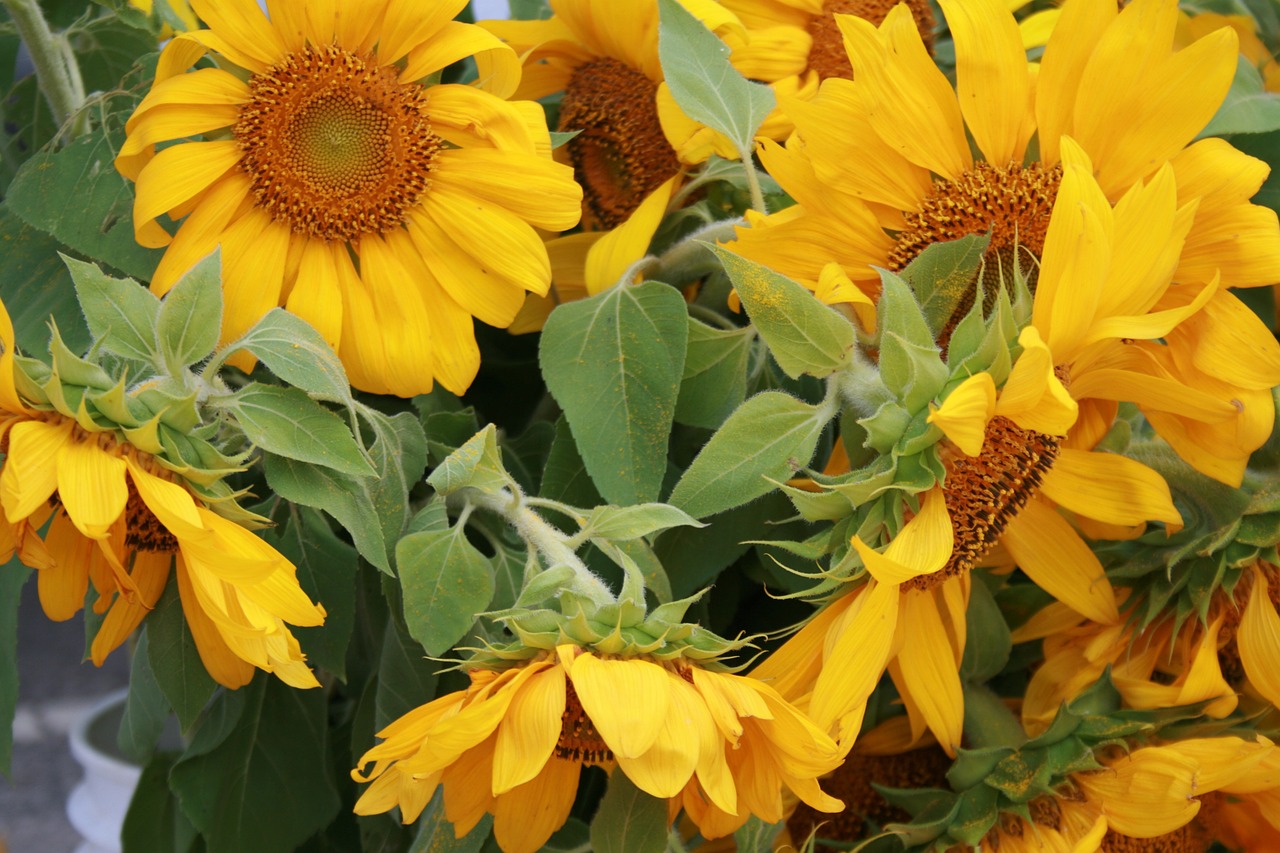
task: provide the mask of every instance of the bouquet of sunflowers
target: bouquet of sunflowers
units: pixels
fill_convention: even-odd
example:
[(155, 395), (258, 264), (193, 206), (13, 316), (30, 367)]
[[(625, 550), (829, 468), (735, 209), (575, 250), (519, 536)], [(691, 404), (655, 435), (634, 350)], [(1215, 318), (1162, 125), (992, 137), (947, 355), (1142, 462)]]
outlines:
[[(84, 621), (87, 659), (130, 656), (130, 687), (119, 747), (145, 767), (124, 826), (125, 851), (773, 851), (1280, 851), (1280, 455), (1275, 285), (1280, 282), (1280, 7), (1272, 0), (907, 0), (511, 0), (510, 19), (478, 20), (466, 0), (3, 1), (0, 247), (0, 553), (0, 769), (7, 769), (17, 688), (12, 629), (21, 585), (35, 583), (47, 618)], [(184, 733), (179, 751), (156, 746), (172, 717)]]

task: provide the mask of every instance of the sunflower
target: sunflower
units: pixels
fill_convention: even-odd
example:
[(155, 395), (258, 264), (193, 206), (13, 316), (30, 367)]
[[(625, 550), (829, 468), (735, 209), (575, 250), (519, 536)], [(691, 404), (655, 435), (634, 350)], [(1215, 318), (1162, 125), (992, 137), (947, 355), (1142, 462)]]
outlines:
[(626, 774), (643, 792), (668, 800), (672, 818), (682, 806), (706, 838), (730, 834), (753, 814), (770, 824), (781, 820), (784, 787), (815, 808), (830, 812), (842, 805), (821, 791), (816, 779), (841, 762), (837, 746), (771, 688), (753, 679), (706, 669), (690, 660), (608, 656), (573, 645), (561, 645), (502, 671), (472, 669), (470, 686), (413, 710), (378, 733), (385, 740), (365, 753), (353, 779), (372, 782), (355, 806), (358, 814), (379, 814), (399, 805), (404, 823), (414, 822), (439, 786), (443, 785), (446, 815), (461, 838), (487, 813), (493, 814), (497, 844), (509, 853), (537, 850), (568, 817), (583, 766), (599, 766)]
[(1224, 841), (1239, 839), (1242, 828), (1259, 831), (1234, 850), (1267, 851), (1278, 836), (1277, 813), (1266, 810), (1275, 804), (1280, 757), (1274, 744), (1264, 738), (1253, 740), (1232, 737), (1194, 738), (1105, 755), (1102, 770), (1075, 773), (1055, 795), (1037, 798), (1029, 804), (1030, 820), (1010, 813), (981, 842), (982, 853), (1093, 853), (1097, 851), (1170, 851), (1206, 853), (1220, 836)]
[(1110, 0), (1067, 0), (1035, 75), (1029, 67), (1015, 20), (997, 0), (943, 0), (958, 57), (955, 89), (932, 61), (908, 6), (894, 7), (879, 27), (854, 16), (836, 16), (856, 79), (828, 78), (815, 99), (782, 98), (782, 105), (798, 129), (786, 148), (766, 141), (760, 151), (765, 168), (799, 204), (766, 217), (749, 216), (751, 227), (740, 229), (734, 250), (816, 289), (825, 265), (836, 261), (851, 280), (873, 295), (880, 285), (876, 268), (902, 269), (927, 246), (971, 234), (993, 233), (988, 256), (1009, 268), (1019, 246), (1023, 265), (1041, 256), (1051, 210), (1062, 181), (1060, 138), (1070, 134), (1091, 159), (1104, 195), (1113, 202), (1171, 161), (1180, 207), (1198, 201), (1172, 277), (1181, 283), (1206, 283), (1219, 273), (1225, 287), (1264, 285), (1280, 281), (1280, 232), (1274, 211), (1248, 203), (1268, 174), (1268, 167), (1219, 139), (1193, 140), (1224, 100), (1236, 67), (1237, 36), (1231, 29), (1219, 29), (1181, 50), (1171, 51), (1178, 14), (1175, 0), (1135, 0), (1120, 11)]
[[(84, 420), (29, 407), (16, 390), (13, 328), (7, 311), (0, 302), (0, 444), (6, 452), (0, 476), (0, 558), (14, 555), (37, 570), (39, 598), (49, 619), (67, 620), (81, 609), (91, 581), (96, 592), (95, 612), (106, 614), (89, 650), (97, 666), (132, 633), (160, 598), (175, 563), (183, 611), (205, 667), (216, 680), (233, 689), (250, 681), (255, 667), (272, 672), (293, 687), (319, 686), (286, 622), (307, 627), (322, 624), (326, 611), (311, 603), (298, 584), (295, 567), (258, 536), (210, 510), (202, 497), (157, 458), (140, 450), (111, 431), (88, 429)], [(37, 532), (48, 522), (43, 541)]]
[[(162, 52), (154, 86), (131, 116), (116, 167), (136, 182), (135, 235), (144, 246), (168, 246), (150, 286), (163, 295), (191, 265), (221, 244), (226, 312), (221, 341), (233, 341), (271, 308), (281, 304), (313, 325), (338, 352), (356, 388), (405, 396), (430, 391), (435, 379), (456, 394), (466, 390), (480, 366), (472, 318), (501, 328), (511, 323), (527, 292), (546, 293), (551, 275), (546, 251), (535, 229), (564, 230), (578, 222), (581, 194), (568, 168), (552, 161), (545, 119), (537, 104), (503, 100), (518, 84), (519, 64), (512, 52), (484, 30), (452, 20), (466, 0), (442, 0), (426, 9), (408, 0), (376, 0), (321, 6), (290, 0), (269, 3), (270, 19), (250, 0), (195, 0), (193, 7), (210, 28), (180, 34)], [(472, 56), (481, 74), (477, 85), (423, 83), (444, 67)], [(156, 219), (165, 213), (184, 222), (172, 238)], [(210, 137), (156, 150), (156, 144), (199, 134)], [(187, 70), (208, 52), (220, 66)]]
[(1189, 16), (1184, 11), (1179, 17), (1177, 42), (1181, 44), (1189, 44), (1223, 27), (1228, 27), (1235, 31), (1239, 39), (1241, 56), (1257, 69), (1262, 79), (1265, 90), (1271, 92), (1280, 92), (1280, 61), (1259, 37), (1257, 20), (1248, 15), (1231, 15), (1205, 12)]
[[(656, 189), (681, 172), (683, 165), (704, 162), (713, 152), (735, 160), (739, 154), (727, 139), (690, 119), (678, 107), (664, 79), (658, 52), (659, 18), (657, 0), (616, 0), (604, 5), (588, 0), (549, 0), (555, 16), (543, 21), (485, 21), (481, 25), (513, 47), (524, 59), (524, 75), (515, 97), (540, 98), (562, 91), (558, 130), (578, 134), (564, 146), (585, 196), (584, 223), (591, 229), (611, 229), (623, 223)], [(735, 45), (740, 39), (743, 27), (729, 11), (711, 0), (680, 0), (681, 4), (718, 35)]]

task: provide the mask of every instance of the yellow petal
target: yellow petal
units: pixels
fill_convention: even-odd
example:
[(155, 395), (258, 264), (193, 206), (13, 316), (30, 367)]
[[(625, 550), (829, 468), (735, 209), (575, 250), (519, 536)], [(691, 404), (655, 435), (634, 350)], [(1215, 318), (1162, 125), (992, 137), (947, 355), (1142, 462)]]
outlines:
[(770, 686), (789, 701), (794, 701), (810, 690), (822, 670), (823, 660), (823, 648), (832, 625), (838, 622), (859, 596), (852, 594), (839, 597), (817, 613), (795, 634), (751, 671), (751, 676)]
[(901, 619), (910, 629), (897, 659), (906, 687), (944, 751), (953, 756), (961, 741), (964, 712), (963, 694), (955, 659), (955, 650), (945, 631), (932, 594), (927, 591), (912, 590), (903, 594)]
[(50, 524), (46, 545), (52, 564), (42, 568), (37, 574), (38, 595), (46, 617), (54, 621), (64, 621), (72, 617), (83, 607), (89, 581), (89, 565), (98, 544), (81, 535), (64, 513), (57, 513)]
[(1199, 811), (1200, 801), (1194, 798), (1195, 786), (1194, 781), (1200, 766), (1195, 760), (1184, 756), (1169, 748), (1156, 747), (1138, 749), (1114, 762), (1108, 769), (1095, 773), (1073, 775), (1073, 779), (1091, 801), (1100, 803), (1112, 831), (1139, 838), (1151, 838), (1168, 833), (1188, 823)]
[(1036, 326), (1026, 326), (1019, 335), (1019, 343), (1024, 349), (1014, 365), (996, 403), (995, 413), (1013, 420), (1022, 428), (1050, 435), (1067, 435), (1079, 415), (1078, 405), (1057, 376), (1054, 363), (1054, 355), (1041, 339)]
[(267, 66), (273, 66), (282, 59), (286, 51), (284, 43), (257, 3), (251, 0), (192, 0), (191, 7), (212, 31), (256, 60)]
[(602, 659), (588, 652), (578, 656), (570, 672), (570, 677), (583, 707), (603, 739), (618, 757), (635, 758), (650, 750), (662, 729), (670, 700), (670, 686), (667, 672), (654, 663), (637, 659)]
[(955, 42), (956, 56), (957, 93), (961, 109), (969, 129), (987, 161), (996, 165), (1022, 162), (1026, 144), (1036, 127), (1029, 109), (1031, 87), (1027, 60), (1018, 25), (998, 0), (940, 0)]
[(575, 762), (553, 759), (546, 764), (538, 777), (497, 798), (494, 807), (494, 834), (500, 848), (507, 853), (534, 853), (542, 847), (555, 830), (561, 827), (568, 818), (577, 791), (580, 766)]
[(135, 234), (140, 240), (144, 234), (144, 227), (160, 216), (190, 201), (237, 167), (243, 154), (237, 142), (229, 140), (207, 142), (184, 142), (159, 151), (137, 178), (134, 208)]
[(933, 573), (945, 566), (954, 548), (953, 532), (941, 488), (934, 488), (924, 495), (920, 510), (893, 539), (883, 554), (874, 551), (855, 535), (852, 544), (862, 558), (869, 573), (882, 584), (901, 584), (921, 575)]
[(841, 745), (851, 744), (857, 735), (868, 698), (884, 673), (889, 657), (898, 616), (900, 594), (897, 584), (878, 583), (873, 579), (858, 592), (847, 627), (837, 638), (827, 659), (839, 662), (839, 666), (825, 666), (817, 678), (809, 710), (811, 718), (824, 733), (836, 730)]
[(1256, 569), (1252, 572), (1253, 586), (1240, 623), (1236, 638), (1242, 664), (1251, 684), (1273, 704), (1280, 700), (1280, 616), (1270, 598), (1270, 591), (1267, 576), (1260, 570)]
[(451, 21), (431, 40), (413, 49), (401, 74), (401, 80), (407, 82), (421, 80), (454, 63), (471, 57), (477, 66), (476, 86), (500, 98), (508, 98), (515, 92), (520, 82), (521, 72), (520, 59), (512, 49), (490, 33), (476, 26), (460, 22)]
[(1073, 512), (1116, 525), (1133, 525), (1150, 520), (1162, 521), (1169, 525), (1171, 533), (1182, 528), (1182, 518), (1173, 504), (1168, 485), (1159, 473), (1136, 460), (1116, 454), (1062, 448), (1052, 467), (1043, 478), (1041, 489), (1043, 495)]
[(678, 176), (670, 179), (652, 192), (628, 218), (626, 222), (611, 231), (591, 246), (586, 255), (585, 278), (588, 293), (593, 295), (620, 283), (625, 272), (638, 261), (645, 257), (650, 243), (661, 221), (679, 180)]
[(116, 599), (96, 633), (90, 649), (90, 657), (96, 665), (102, 665), (109, 653), (120, 646), (133, 632), (158, 601), (167, 583), (173, 555), (166, 552), (138, 551), (135, 556), (131, 574), (136, 583), (138, 594), (134, 601), (122, 596)]
[(94, 539), (104, 538), (112, 525), (124, 512), (128, 496), (125, 480), (126, 465), (122, 458), (106, 451), (92, 439), (71, 440), (62, 447), (57, 459), (59, 497), (72, 521), (85, 536)]
[(492, 790), (495, 795), (501, 795), (537, 776), (551, 757), (560, 734), (562, 716), (565, 710), (566, 678), (563, 667), (553, 666), (533, 678), (514, 697), (507, 714), (499, 727), (493, 765)]
[(48, 502), (57, 488), (57, 460), (62, 448), (74, 441), (71, 421), (61, 420), (53, 424), (42, 421), (23, 421), (13, 425), (8, 434), (9, 446), (3, 467), (0, 471), (0, 503), (8, 520), (12, 523), (29, 517)]
[(306, 239), (302, 245), (300, 265), (297, 278), (285, 304), (286, 309), (301, 318), (314, 328), (334, 350), (340, 349), (343, 324), (344, 302), (337, 265), (346, 260), (337, 256), (339, 250), (344, 256), (347, 251), (345, 245), (317, 239)]
[(876, 327), (876, 319), (875, 302), (851, 281), (839, 264), (831, 262), (823, 266), (814, 292), (816, 297), (825, 304), (830, 305), (846, 304), (851, 305), (854, 315), (864, 332), (873, 333)]
[(1036, 84), (1036, 116), (1041, 160), (1048, 166), (1059, 162), (1059, 137), (1074, 133), (1074, 108), (1080, 92), (1080, 77), (1090, 59), (1099, 40), (1117, 15), (1117, 6), (1101, 0), (1067, 3), (1046, 46)]
[(1119, 613), (1111, 586), (1097, 558), (1061, 515), (1033, 497), (1014, 518), (1009, 521), (1001, 540), (1020, 567), (1032, 580), (1056, 598), (1094, 621), (1112, 625), (1119, 620)]
[(994, 416), (996, 407), (996, 392), (993, 379), (988, 373), (983, 372), (968, 377), (947, 396), (941, 407), (936, 408), (931, 404), (927, 422), (938, 426), (948, 438), (966, 455), (975, 457), (980, 454), (984, 441), (987, 423)]
[(444, 149), (437, 154), (437, 167), (432, 176), (433, 185), (455, 187), (489, 203), (502, 206), (536, 227), (551, 231), (563, 231), (575, 227), (581, 216), (582, 188), (575, 182), (571, 167), (540, 156), (487, 149), (460, 149)]
[[(689, 781), (701, 761), (708, 770), (714, 770), (709, 756), (704, 755), (709, 741), (722, 750), (722, 741), (706, 706), (695, 689), (676, 674), (660, 670), (667, 682), (663, 689), (669, 695), (669, 708), (662, 716), (659, 733), (648, 750), (636, 757), (614, 754), (620, 769), (642, 790), (656, 797), (676, 797)], [(722, 787), (712, 796), (717, 805), (733, 802), (737, 795), (731, 787)], [(723, 784), (724, 776), (714, 776)]]
[(177, 559), (177, 580), (184, 616), (202, 662), (211, 677), (231, 690), (248, 683), (253, 677), (254, 667), (232, 652), (213, 621), (205, 611), (191, 583), (183, 560), (180, 555)]
[(216, 249), (234, 216), (250, 193), (250, 183), (246, 175), (231, 173), (215, 184), (183, 222), (165, 252), (151, 280), (151, 291), (162, 297), (188, 271), (201, 259), (207, 256)]

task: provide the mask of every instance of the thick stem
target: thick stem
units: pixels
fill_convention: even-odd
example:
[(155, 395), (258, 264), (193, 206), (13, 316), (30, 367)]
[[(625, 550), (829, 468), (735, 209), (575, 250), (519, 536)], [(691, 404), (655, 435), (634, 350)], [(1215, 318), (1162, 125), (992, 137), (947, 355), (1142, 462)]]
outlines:
[[(74, 55), (64, 36), (52, 32), (44, 18), (36, 0), (0, 0), (13, 21), (32, 58), (40, 90), (44, 95), (59, 126), (63, 126), (72, 118), (78, 116), (85, 99), (82, 80)], [(73, 136), (80, 128), (72, 128)]]
[(752, 152), (748, 149), (739, 149), (740, 154), (751, 199), (753, 209), (763, 214), (767, 214), (768, 212), (758, 174), (754, 164)]
[(475, 505), (503, 516), (526, 542), (539, 553), (547, 566), (568, 565), (574, 572), (573, 590), (601, 605), (614, 603), (616, 598), (605, 583), (591, 571), (566, 542), (567, 537), (520, 500), (520, 496), (507, 493), (496, 495), (469, 489), (464, 491), (466, 500)]

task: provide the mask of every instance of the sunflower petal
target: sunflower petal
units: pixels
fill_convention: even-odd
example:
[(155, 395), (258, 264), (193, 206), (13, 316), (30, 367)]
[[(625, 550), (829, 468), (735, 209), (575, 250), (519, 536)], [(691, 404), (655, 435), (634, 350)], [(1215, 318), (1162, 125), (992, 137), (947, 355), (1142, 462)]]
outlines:
[(993, 379), (988, 373), (982, 372), (968, 377), (947, 396), (941, 407), (931, 407), (927, 422), (938, 426), (948, 438), (968, 456), (975, 457), (981, 453), (988, 421), (994, 416), (996, 407), (996, 391)]
[(1280, 703), (1280, 616), (1271, 600), (1268, 580), (1262, 571), (1256, 569), (1253, 573), (1253, 586), (1236, 634), (1241, 661), (1251, 684), (1273, 704)]
[(1097, 558), (1060, 514), (1033, 497), (1009, 522), (1001, 540), (1020, 567), (1032, 580), (1056, 598), (1094, 621), (1110, 625), (1120, 619), (1112, 588)]
[(1168, 485), (1159, 473), (1138, 461), (1118, 454), (1062, 448), (1052, 467), (1046, 474), (1041, 485), (1041, 492), (1048, 498), (1073, 512), (1116, 525), (1134, 525), (1150, 520), (1162, 521), (1170, 526), (1170, 533), (1182, 527), (1182, 518), (1173, 504)]
[(578, 656), (573, 664), (570, 677), (583, 707), (601, 736), (617, 756), (627, 758), (639, 757), (651, 748), (662, 730), (669, 706), (671, 685), (665, 670), (651, 662), (635, 659), (617, 659), (603, 660), (588, 652)]
[(498, 728), (492, 775), (492, 790), (495, 795), (501, 795), (537, 776), (552, 757), (561, 729), (561, 720), (565, 710), (566, 676), (563, 667), (553, 666), (535, 676), (516, 694), (504, 719)]

